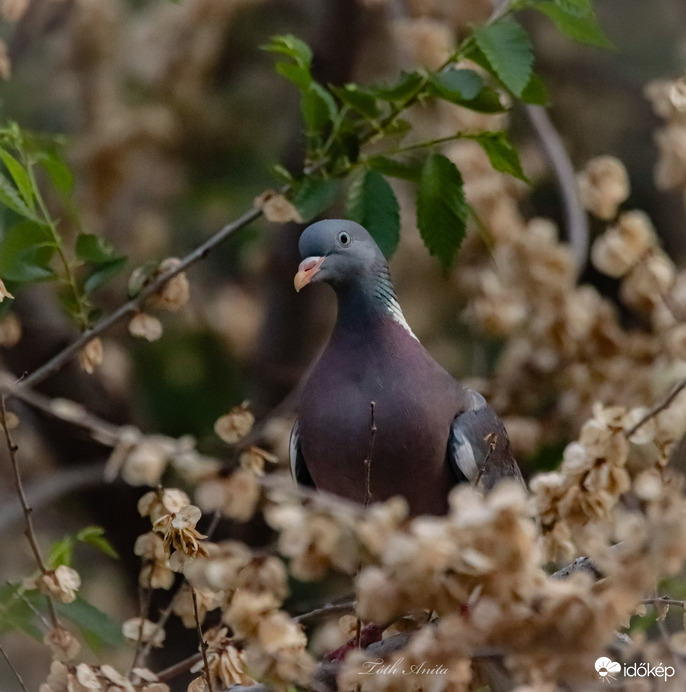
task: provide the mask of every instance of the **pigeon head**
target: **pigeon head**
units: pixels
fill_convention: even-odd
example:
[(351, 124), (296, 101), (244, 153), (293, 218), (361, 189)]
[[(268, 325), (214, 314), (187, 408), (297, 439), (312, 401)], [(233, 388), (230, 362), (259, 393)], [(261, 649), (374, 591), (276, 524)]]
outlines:
[(366, 279), (386, 270), (385, 259), (378, 246), (366, 229), (353, 221), (329, 219), (317, 222), (307, 227), (302, 234), (299, 241), (299, 249), (302, 260), (294, 280), (295, 287), (298, 292), (309, 283), (322, 281), (330, 284), (335, 288), (355, 283), (364, 283)]

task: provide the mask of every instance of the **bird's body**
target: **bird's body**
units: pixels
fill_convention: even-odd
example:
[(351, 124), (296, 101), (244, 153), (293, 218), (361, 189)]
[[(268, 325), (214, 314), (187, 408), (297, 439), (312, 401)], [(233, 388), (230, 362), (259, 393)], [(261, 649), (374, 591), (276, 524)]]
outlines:
[(338, 316), (330, 341), (303, 386), (298, 417), (291, 440), (291, 462), (296, 480), (365, 504), (398, 495), (406, 497), (412, 514), (440, 514), (446, 512), (448, 493), (456, 483), (467, 480), (490, 487), (502, 476), (522, 477), (510, 453), (504, 426), (479, 394), (459, 385), (425, 350), (405, 322), (391, 283), (385, 260), (366, 230), (352, 222), (330, 220), (311, 225), (301, 236), (300, 249), (304, 258), (295, 284), (298, 288), (314, 279), (329, 282), (337, 293)]

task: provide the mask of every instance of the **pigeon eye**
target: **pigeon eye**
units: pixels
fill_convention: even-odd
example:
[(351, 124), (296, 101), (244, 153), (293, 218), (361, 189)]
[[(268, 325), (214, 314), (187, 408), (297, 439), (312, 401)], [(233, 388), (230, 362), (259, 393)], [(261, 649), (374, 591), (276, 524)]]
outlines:
[(350, 245), (352, 241), (350, 234), (346, 232), (341, 232), (338, 236), (338, 240), (340, 244), (344, 247), (346, 247)]

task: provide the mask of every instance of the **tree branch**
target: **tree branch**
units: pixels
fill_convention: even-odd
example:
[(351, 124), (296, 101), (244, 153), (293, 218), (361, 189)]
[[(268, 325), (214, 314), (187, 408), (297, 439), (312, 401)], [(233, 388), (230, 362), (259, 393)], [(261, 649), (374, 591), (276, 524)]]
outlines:
[(557, 178), (565, 213), (565, 220), (569, 242), (580, 272), (586, 264), (588, 254), (589, 236), (587, 217), (579, 197), (575, 172), (566, 150), (558, 133), (544, 108), (540, 106), (525, 105), (525, 111), (540, 140), (544, 152)]
[[(39, 547), (32, 519), (32, 509), (28, 503), (24, 490), (16, 452), (18, 448), (12, 439), (7, 422), (7, 413), (4, 394), (0, 394), (0, 419), (8, 450), (16, 488), (24, 517), (25, 525), (25, 533), (38, 567), (44, 575), (48, 572)], [(54, 628), (59, 627), (59, 623), (51, 596), (47, 596), (47, 601), (51, 622)]]
[(673, 401), (686, 386), (686, 378), (684, 378), (675, 385), (667, 396), (660, 402), (655, 405), (638, 421), (630, 429), (625, 432), (626, 437), (629, 438), (633, 436), (644, 424), (670, 406)]
[(24, 379), (16, 388), (20, 390), (36, 385), (55, 373), (77, 354), (89, 341), (103, 333), (128, 316), (137, 312), (146, 299), (158, 291), (171, 279), (208, 255), (211, 250), (262, 215), (262, 209), (256, 208), (246, 212), (234, 221), (226, 225), (219, 231), (182, 259), (177, 267), (159, 277), (144, 287), (138, 295), (121, 306), (112, 313), (99, 321), (90, 329), (85, 331), (69, 345)]

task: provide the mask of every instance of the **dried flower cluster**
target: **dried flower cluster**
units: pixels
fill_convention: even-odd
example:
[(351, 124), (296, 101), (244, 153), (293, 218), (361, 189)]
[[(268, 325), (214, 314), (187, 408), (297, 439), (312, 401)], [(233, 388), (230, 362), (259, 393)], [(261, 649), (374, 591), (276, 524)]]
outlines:
[[(657, 131), (655, 137), (660, 154), (660, 158), (655, 173), (655, 178), (657, 186), (662, 189), (680, 189), (686, 191), (686, 79), (682, 77), (674, 80), (661, 79), (649, 83), (645, 90), (647, 98), (651, 101), (655, 113), (666, 121), (666, 125)], [(686, 195), (683, 202), (686, 204)]]
[(137, 677), (140, 681), (136, 685), (110, 665), (92, 666), (85, 663), (81, 663), (75, 666), (68, 665), (56, 660), (52, 663), (49, 675), (45, 683), (41, 684), (39, 692), (169, 692), (169, 687), (165, 684), (157, 681), (156, 676), (146, 669), (136, 669)]

